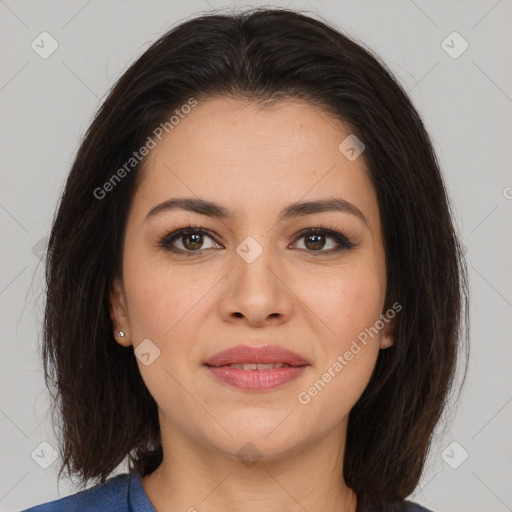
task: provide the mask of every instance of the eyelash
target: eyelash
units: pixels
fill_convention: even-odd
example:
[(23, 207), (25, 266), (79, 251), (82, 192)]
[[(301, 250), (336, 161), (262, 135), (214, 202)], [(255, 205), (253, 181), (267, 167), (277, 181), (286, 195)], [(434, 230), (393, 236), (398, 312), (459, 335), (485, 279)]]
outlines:
[[(336, 253), (344, 250), (348, 250), (358, 246), (344, 235), (321, 223), (314, 227), (301, 230), (296, 236), (294, 243), (307, 235), (326, 235), (337, 243), (338, 247), (328, 250), (316, 250), (299, 249), (305, 251), (314, 255), (323, 255)], [(216, 243), (218, 243), (213, 232), (197, 225), (192, 225), (189, 223), (187, 227), (180, 228), (167, 234), (160, 239), (157, 245), (166, 251), (177, 254), (192, 254), (201, 252), (201, 249), (195, 250), (184, 250), (176, 248), (171, 243), (185, 235), (192, 234), (207, 235)]]

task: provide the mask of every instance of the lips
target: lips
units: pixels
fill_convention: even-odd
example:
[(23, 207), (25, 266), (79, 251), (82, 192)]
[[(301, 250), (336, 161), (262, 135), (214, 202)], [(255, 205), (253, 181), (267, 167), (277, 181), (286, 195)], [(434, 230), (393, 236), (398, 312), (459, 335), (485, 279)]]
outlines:
[[(217, 353), (206, 361), (204, 364), (208, 366), (215, 367), (234, 365), (243, 365), (244, 369), (258, 370), (271, 369), (268, 367), (258, 367), (258, 365), (267, 365), (272, 364), (279, 368), (278, 365), (291, 366), (295, 367), (300, 366), (309, 365), (309, 362), (299, 354), (278, 346), (265, 345), (257, 347), (253, 347), (245, 345), (240, 345)], [(240, 368), (240, 366), (232, 366), (236, 368)]]
[(255, 347), (241, 345), (223, 351), (216, 354), (204, 363), (210, 374), (214, 376), (217, 380), (232, 387), (245, 391), (258, 392), (268, 391), (297, 379), (305, 372), (310, 363), (300, 355), (281, 347), (267, 345)]

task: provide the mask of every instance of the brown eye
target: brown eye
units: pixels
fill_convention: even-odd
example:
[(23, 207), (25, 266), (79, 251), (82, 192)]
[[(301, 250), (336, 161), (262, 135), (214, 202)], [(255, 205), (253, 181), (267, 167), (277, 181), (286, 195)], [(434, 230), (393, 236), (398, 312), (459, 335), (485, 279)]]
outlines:
[(296, 240), (304, 239), (304, 248), (300, 248), (308, 252), (315, 252), (321, 254), (327, 254), (343, 250), (350, 249), (355, 246), (349, 239), (340, 233), (329, 229), (316, 228), (310, 229), (301, 232)]
[(188, 250), (196, 250), (200, 249), (203, 244), (203, 236), (205, 235), (192, 233), (190, 234), (186, 234), (181, 237), (182, 241), (182, 245)]
[[(179, 229), (168, 234), (161, 239), (158, 245), (167, 251), (175, 253), (188, 254), (199, 253), (203, 250), (214, 249), (219, 249), (223, 247), (216, 242), (214, 234), (205, 228), (188, 227)], [(298, 248), (302, 250), (317, 255), (323, 255), (349, 249), (356, 246), (347, 237), (336, 231), (330, 229), (320, 228), (309, 228), (299, 233), (295, 243), (299, 240), (304, 239), (303, 247)], [(213, 241), (210, 245), (205, 247), (206, 239)]]
[[(178, 252), (186, 253), (199, 252), (205, 249), (209, 249), (215, 246), (217, 248), (221, 247), (215, 241), (212, 234), (209, 231), (202, 228), (192, 228), (183, 228), (166, 235), (159, 243), (160, 246), (171, 252)], [(209, 239), (213, 241), (213, 245), (205, 247), (205, 239)]]
[(323, 234), (311, 234), (313, 235), (306, 236), (305, 239), (305, 244), (308, 249), (316, 250), (321, 249), (325, 246), (325, 235)]

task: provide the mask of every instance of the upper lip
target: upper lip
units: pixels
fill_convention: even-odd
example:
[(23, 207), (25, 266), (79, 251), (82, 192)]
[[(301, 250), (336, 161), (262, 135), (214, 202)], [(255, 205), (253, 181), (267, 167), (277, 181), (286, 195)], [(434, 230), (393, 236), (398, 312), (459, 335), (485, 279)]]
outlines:
[(298, 354), (282, 347), (271, 345), (254, 346), (240, 345), (222, 351), (217, 353), (208, 359), (204, 364), (208, 366), (215, 366), (215, 367), (232, 364), (257, 363), (257, 364), (274, 363), (285, 363), (294, 366), (309, 365), (308, 361)]

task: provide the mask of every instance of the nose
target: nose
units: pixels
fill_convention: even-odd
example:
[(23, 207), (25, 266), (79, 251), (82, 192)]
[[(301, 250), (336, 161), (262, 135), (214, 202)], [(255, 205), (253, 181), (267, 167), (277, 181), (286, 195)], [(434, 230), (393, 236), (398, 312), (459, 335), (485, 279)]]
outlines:
[(236, 253), (233, 254), (233, 267), (227, 275), (221, 302), (221, 314), (226, 321), (244, 321), (251, 326), (260, 327), (270, 322), (275, 326), (288, 320), (292, 312), (294, 295), (287, 280), (285, 266), (281, 264), (276, 250), (249, 236), (246, 244), (241, 243)]

